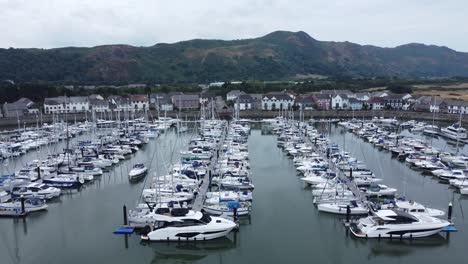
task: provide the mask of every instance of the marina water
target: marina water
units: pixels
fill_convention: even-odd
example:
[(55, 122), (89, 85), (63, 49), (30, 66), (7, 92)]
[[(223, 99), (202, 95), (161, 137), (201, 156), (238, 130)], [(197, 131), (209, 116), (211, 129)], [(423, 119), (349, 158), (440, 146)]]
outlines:
[[(227, 238), (206, 242), (156, 243), (142, 244), (138, 233), (129, 236), (112, 234), (113, 229), (123, 223), (122, 205), (132, 206), (136, 203), (145, 182), (133, 184), (128, 183), (127, 173), (135, 162), (151, 163), (149, 175), (166, 173), (164, 163), (177, 161), (178, 150), (183, 149), (193, 135), (189, 133), (178, 135), (171, 129), (139, 151), (130, 159), (120, 163), (102, 176), (95, 179), (95, 183), (83, 186), (80, 190), (65, 192), (58, 200), (50, 202), (48, 211), (32, 214), (24, 219), (0, 218), (0, 263), (65, 263), (69, 264), (94, 263), (340, 263), (450, 263), (466, 261), (466, 253), (468, 222), (463, 215), (468, 212), (468, 201), (431, 176), (425, 176), (395, 159), (389, 154), (376, 149), (356, 136), (335, 125), (319, 128), (330, 134), (331, 140), (360, 160), (364, 161), (375, 174), (384, 179), (384, 184), (398, 188), (399, 194), (423, 203), (434, 208), (446, 210), (451, 201), (454, 205), (453, 219), (460, 232), (421, 239), (407, 240), (368, 240), (355, 238), (347, 232), (340, 217), (319, 212), (313, 205), (311, 191), (300, 182), (292, 162), (276, 145), (276, 135), (269, 134), (267, 128), (255, 125), (249, 138), (249, 153), (253, 183), (256, 187), (252, 213), (250, 218), (242, 219), (239, 232), (230, 234)], [(29, 153), (2, 166), (2, 174), (13, 172), (39, 155), (47, 155), (46, 151)], [(433, 145), (441, 149), (453, 148), (440, 139), (433, 139)], [(65, 147), (59, 143), (56, 147), (57, 151)], [(158, 148), (160, 154), (152, 156)], [(461, 153), (467, 153), (466, 148), (462, 148)]]

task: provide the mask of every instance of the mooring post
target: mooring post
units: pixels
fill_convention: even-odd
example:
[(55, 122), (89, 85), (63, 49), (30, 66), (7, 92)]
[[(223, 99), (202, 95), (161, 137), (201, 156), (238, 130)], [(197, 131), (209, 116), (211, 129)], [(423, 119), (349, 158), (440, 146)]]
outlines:
[(40, 168), (38, 165), (37, 170), (38, 176), (38, 180), (42, 179), (41, 178), (41, 175)]
[(20, 200), (21, 204), (21, 208), (22, 214), (25, 214), (26, 213), (25, 208), (25, 199), (23, 195), (21, 195)]
[(123, 213), (124, 225), (128, 225), (127, 214), (127, 210), (126, 205), (123, 205)]
[(350, 207), (351, 206), (347, 205), (346, 210), (346, 223), (349, 224), (350, 222), (350, 216), (351, 212)]
[(453, 206), (451, 202), (449, 203), (448, 212), (448, 221), (451, 222), (452, 216), (452, 208)]

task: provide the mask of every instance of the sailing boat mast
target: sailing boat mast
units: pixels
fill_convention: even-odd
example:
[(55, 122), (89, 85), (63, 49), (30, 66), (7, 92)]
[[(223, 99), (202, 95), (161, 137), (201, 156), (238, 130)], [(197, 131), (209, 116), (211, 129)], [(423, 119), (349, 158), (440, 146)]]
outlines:
[(458, 121), (459, 127), (457, 129), (457, 134), (456, 139), (457, 137), (456, 146), (456, 153), (458, 156), (459, 150), (459, 142), (460, 138), (459, 134), (459, 130), (462, 126), (462, 111), (460, 108), (459, 113), (460, 111), (459, 119), (459, 123)]
[(69, 137), (68, 120), (68, 110), (67, 101), (67, 97), (65, 94), (65, 113), (66, 131), (66, 148), (65, 155), (67, 155), (68, 166), (70, 169), (70, 162), (69, 145)]

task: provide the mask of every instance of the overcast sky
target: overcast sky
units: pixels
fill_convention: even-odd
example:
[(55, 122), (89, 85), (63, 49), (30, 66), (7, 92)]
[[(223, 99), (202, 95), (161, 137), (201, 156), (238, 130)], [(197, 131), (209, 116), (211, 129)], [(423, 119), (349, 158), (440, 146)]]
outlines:
[(117, 0), (0, 0), (0, 48), (14, 47), (19, 48), (31, 47), (50, 48), (68, 46), (92, 46), (106, 44), (129, 44), (139, 46), (147, 46), (162, 42), (169, 43), (196, 38), (221, 39), (234, 39), (258, 37), (276, 30), (304, 31), (318, 40), (344, 41), (388, 47), (414, 42), (447, 46), (456, 50), (468, 52), (468, 0), (281, 0), (137, 0), (133, 1)]

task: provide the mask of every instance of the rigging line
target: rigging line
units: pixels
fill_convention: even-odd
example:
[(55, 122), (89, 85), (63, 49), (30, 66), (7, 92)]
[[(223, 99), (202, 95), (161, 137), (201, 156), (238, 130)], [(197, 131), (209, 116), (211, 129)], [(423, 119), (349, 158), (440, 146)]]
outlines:
[[(155, 145), (156, 150), (154, 151), (149, 164), (148, 167), (148, 171), (149, 171), (151, 167), (155, 156), (156, 156), (158, 148), (157, 147), (157, 140), (156, 138)], [(143, 191), (146, 186), (146, 182), (148, 178), (151, 178), (147, 176), (147, 178), (146, 176), (143, 182), (141, 191), (140, 200), (143, 198)], [(158, 169), (156, 165), (156, 170)], [(148, 174), (152, 175), (149, 173), (148, 173)]]
[(11, 259), (13, 263), (19, 263), (13, 255), (11, 251), (12, 251), (10, 247), (9, 248), (9, 243), (6, 237), (5, 232), (1, 232), (1, 236), (8, 253), (9, 258)]

